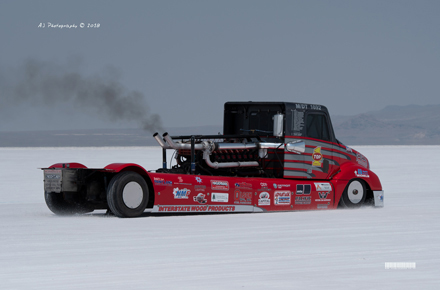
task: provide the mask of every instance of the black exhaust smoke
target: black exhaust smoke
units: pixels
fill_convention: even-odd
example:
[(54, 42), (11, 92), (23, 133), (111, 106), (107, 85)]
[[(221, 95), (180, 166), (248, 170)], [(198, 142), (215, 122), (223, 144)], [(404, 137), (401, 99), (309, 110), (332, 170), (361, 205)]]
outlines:
[(5, 109), (10, 106), (26, 103), (33, 105), (39, 105), (57, 107), (61, 105), (68, 105), (72, 104), (90, 113), (90, 109), (103, 119), (113, 121), (135, 121), (145, 130), (152, 132), (163, 130), (159, 115), (150, 113), (150, 110), (145, 101), (144, 95), (140, 92), (127, 90), (121, 83), (114, 69), (108, 69), (99, 74), (91, 76), (84, 76), (74, 64), (62, 66), (53, 63), (34, 60), (28, 60), (14, 71), (0, 71), (0, 106)]

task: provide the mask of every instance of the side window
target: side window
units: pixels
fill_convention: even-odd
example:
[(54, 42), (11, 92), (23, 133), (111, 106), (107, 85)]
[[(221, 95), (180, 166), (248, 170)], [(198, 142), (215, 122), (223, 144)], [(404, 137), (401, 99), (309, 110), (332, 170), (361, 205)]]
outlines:
[(326, 118), (326, 116), (322, 114), (309, 113), (307, 116), (306, 125), (306, 133), (307, 137), (324, 140), (330, 140), (330, 136)]
[(277, 112), (273, 111), (264, 111), (260, 112), (256, 111), (252, 111), (249, 116), (249, 130), (254, 132), (254, 134), (259, 135), (265, 135), (272, 134), (273, 132), (273, 115)]

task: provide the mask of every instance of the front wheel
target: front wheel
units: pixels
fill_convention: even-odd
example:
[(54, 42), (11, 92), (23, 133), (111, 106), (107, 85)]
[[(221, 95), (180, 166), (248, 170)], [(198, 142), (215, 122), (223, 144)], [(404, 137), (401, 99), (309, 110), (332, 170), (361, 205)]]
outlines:
[(118, 217), (135, 217), (139, 216), (144, 212), (149, 200), (149, 192), (147, 183), (142, 176), (134, 172), (122, 172), (115, 176), (110, 182), (107, 193), (107, 199), (110, 210)]
[(345, 207), (351, 208), (355, 208), (359, 207), (364, 203), (366, 196), (366, 188), (364, 182), (361, 180), (352, 180), (347, 186), (343, 193), (341, 197), (341, 204)]

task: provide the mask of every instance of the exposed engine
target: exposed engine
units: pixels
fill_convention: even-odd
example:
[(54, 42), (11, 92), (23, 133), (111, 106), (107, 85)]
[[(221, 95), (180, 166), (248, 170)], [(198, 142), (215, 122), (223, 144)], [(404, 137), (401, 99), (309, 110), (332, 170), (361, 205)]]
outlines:
[[(226, 136), (222, 135), (198, 136), (176, 136), (172, 137), (167, 133), (163, 134), (163, 138), (160, 138), (158, 133), (154, 133), (154, 137), (162, 147), (164, 152), (164, 166), (157, 172), (176, 173), (198, 174), (213, 175), (236, 176), (252, 176), (279, 177), (282, 172), (284, 143), (279, 143), (263, 142), (259, 136)], [(166, 149), (175, 149), (175, 157), (177, 164), (167, 169), (166, 162)], [(299, 147), (298, 151), (303, 151)]]

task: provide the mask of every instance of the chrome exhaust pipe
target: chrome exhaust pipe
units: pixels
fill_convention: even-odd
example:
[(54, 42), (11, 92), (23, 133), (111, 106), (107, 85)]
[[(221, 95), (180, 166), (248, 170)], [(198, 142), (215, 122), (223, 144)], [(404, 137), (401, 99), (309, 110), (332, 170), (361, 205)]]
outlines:
[[(175, 143), (166, 131), (163, 135), (163, 137), (168, 145), (173, 149), (177, 150), (182, 149), (187, 150), (191, 150), (191, 144), (181, 143)], [(205, 148), (203, 144), (194, 144), (194, 149), (197, 150), (204, 150)]]
[(173, 148), (166, 144), (165, 143), (159, 136), (159, 134), (157, 131), (153, 136), (159, 144), (163, 149), (173, 149)]
[(215, 150), (238, 150), (257, 149), (258, 147), (258, 145), (254, 143), (215, 143)]
[(265, 142), (261, 142), (259, 143), (258, 144), (258, 148), (261, 149), (284, 149), (284, 144), (282, 143), (277, 143)]

